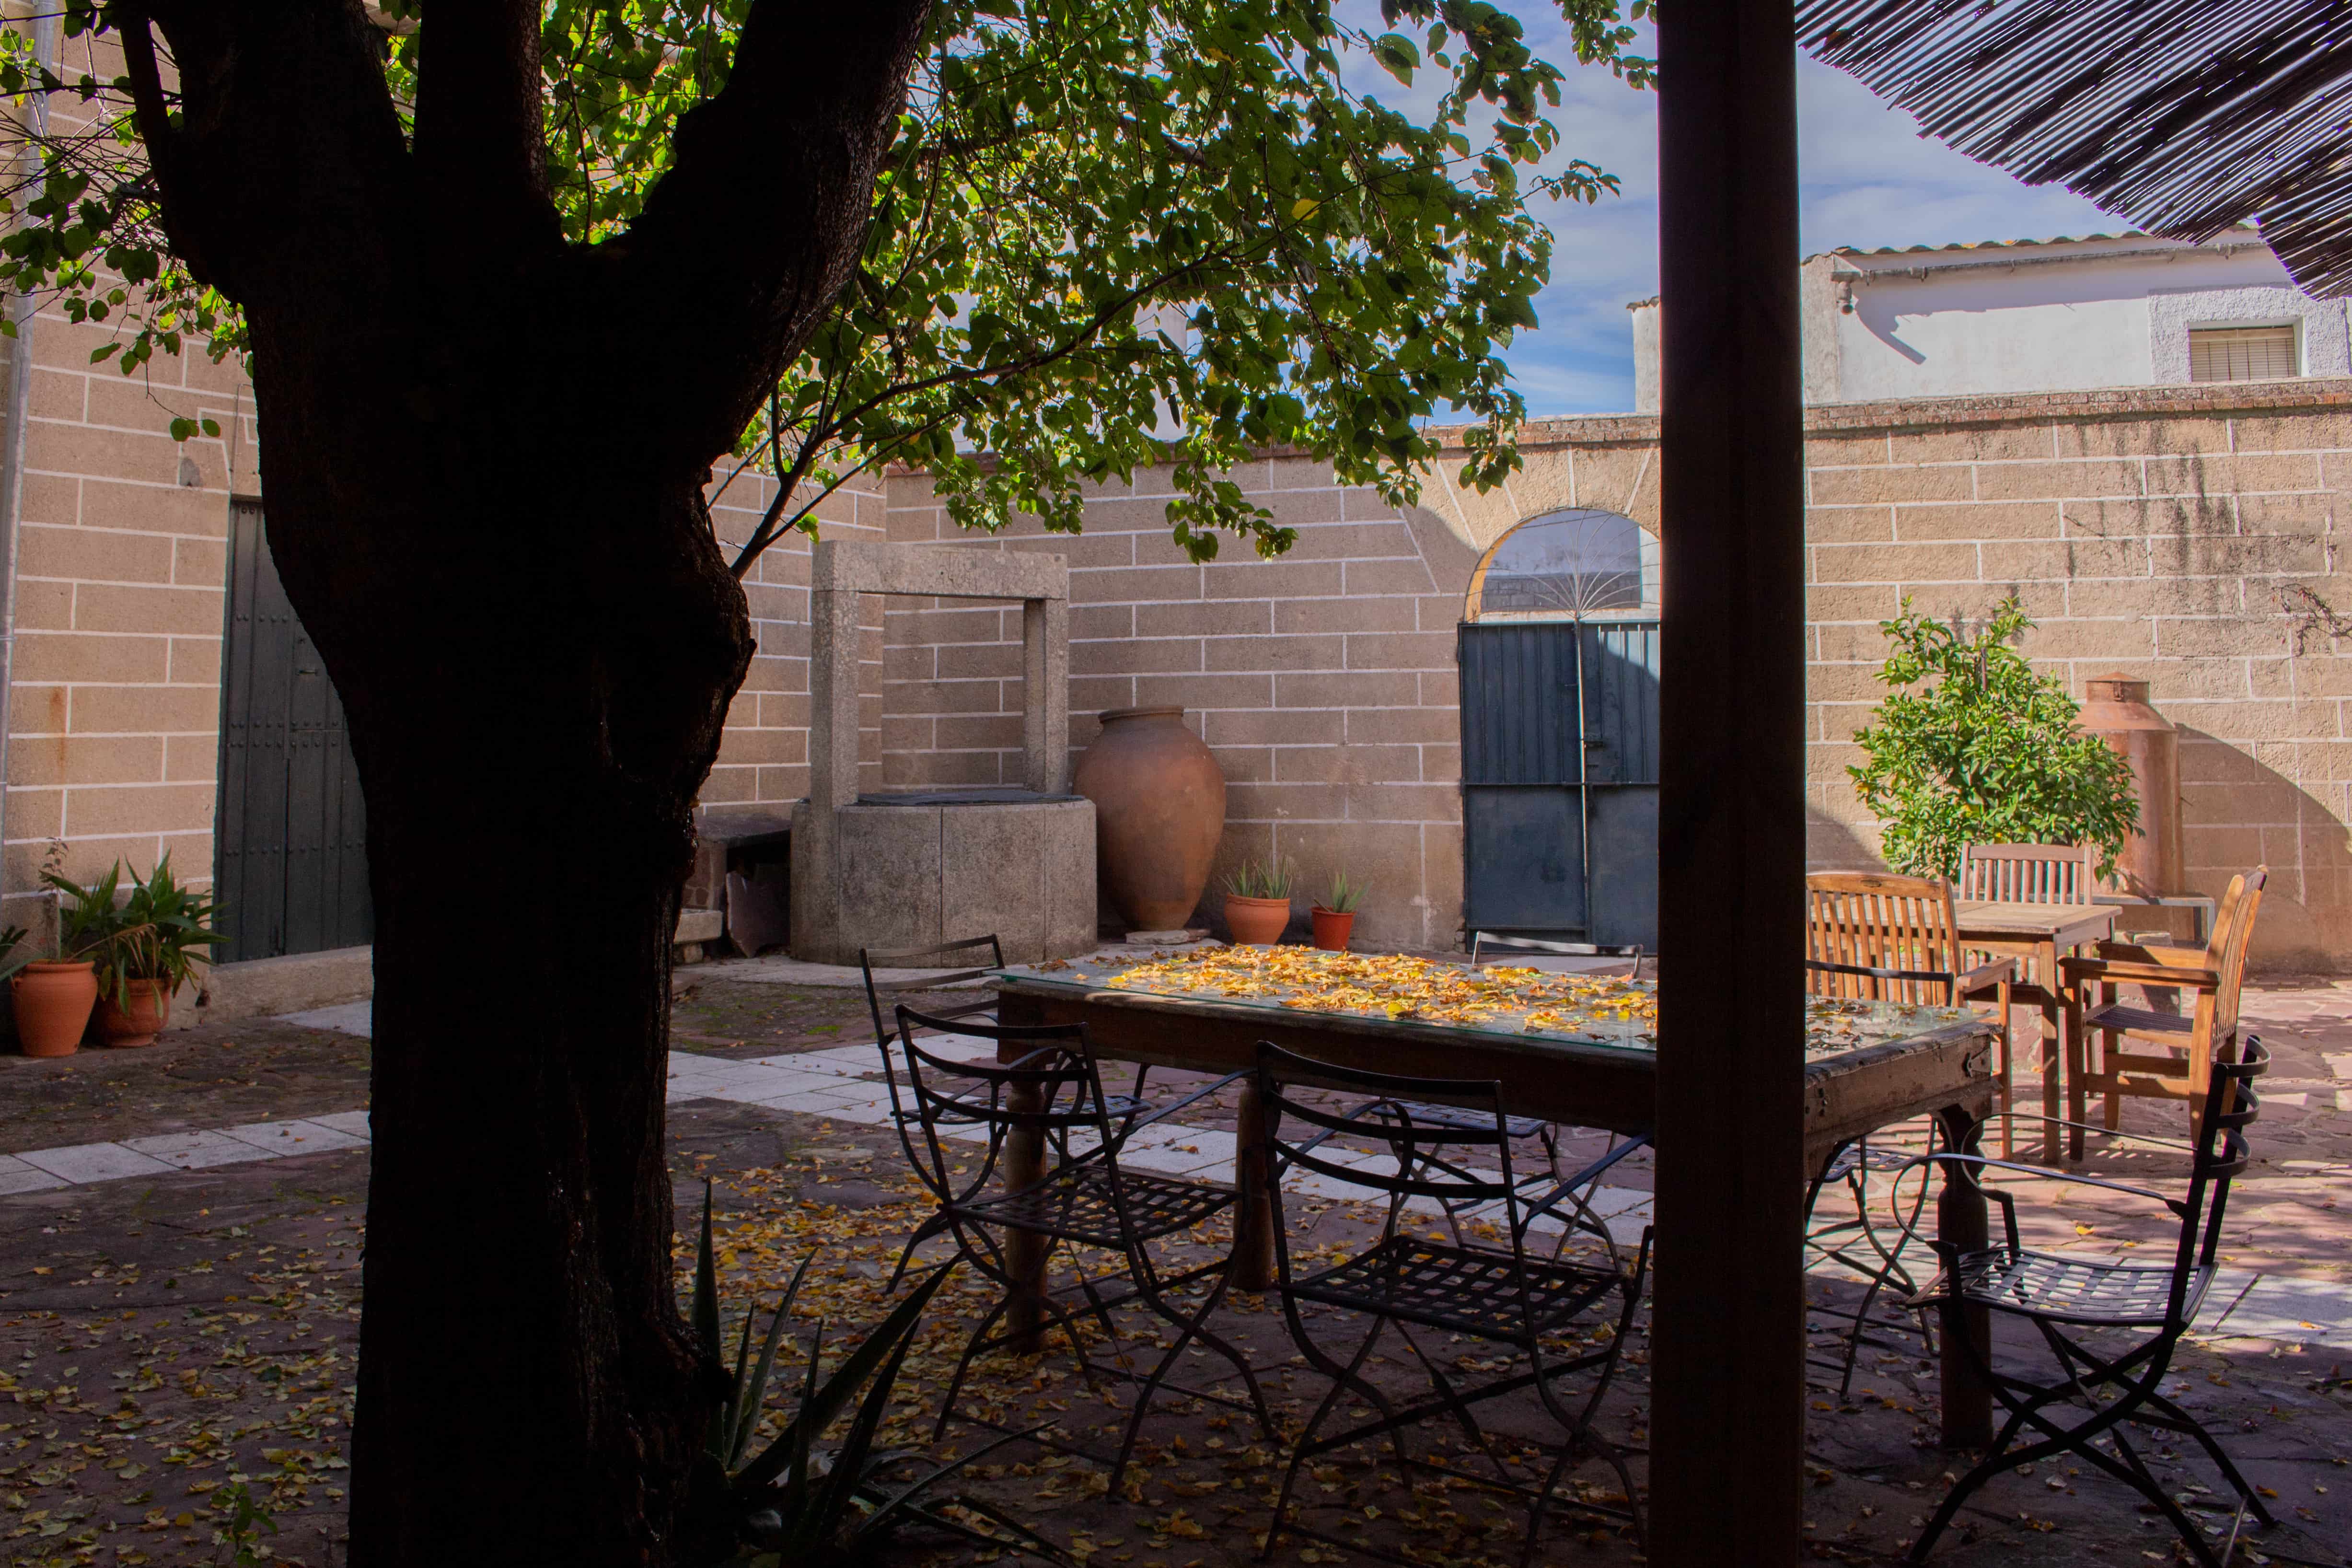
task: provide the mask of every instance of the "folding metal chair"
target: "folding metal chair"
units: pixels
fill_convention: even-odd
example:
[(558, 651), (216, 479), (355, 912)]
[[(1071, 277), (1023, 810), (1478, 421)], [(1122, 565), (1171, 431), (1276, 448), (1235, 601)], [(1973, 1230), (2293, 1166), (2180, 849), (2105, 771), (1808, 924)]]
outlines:
[[(908, 1130), (915, 1112), (901, 1100), (894, 1066), (895, 1026), (883, 1010), (886, 997), (927, 994), (982, 979), (1004, 966), (998, 936), (993, 933), (926, 947), (895, 950), (860, 949), (859, 961), (892, 1107), (893, 1121), (908, 1160), (919, 1172), (921, 1164)], [(994, 1025), (998, 1000), (992, 991), (982, 991), (973, 1002), (938, 1009), (927, 1016), (937, 1026), (964, 1032), (971, 1020)], [(917, 1247), (947, 1231), (946, 1218), (935, 1212), (918, 1227), (904, 1247), (886, 1289), (894, 1291), (908, 1270)], [(1108, 1105), (1115, 1116), (1130, 1120), (1146, 1110), (1144, 1069), (1139, 1069), (1135, 1094), (1112, 1096)], [(913, 970), (924, 972), (916, 981), (877, 981), (877, 970)], [(984, 954), (987, 962), (980, 967), (955, 968)]]
[[(1147, 1244), (1181, 1235), (1235, 1205), (1234, 1187), (1122, 1169), (1118, 1150), (1132, 1132), (1202, 1100), (1246, 1075), (1231, 1074), (1145, 1115), (1120, 1114), (1106, 1094), (1083, 1025), (1047, 1026), (960, 1026), (962, 1029), (1018, 1051), (1014, 1062), (953, 1060), (926, 1051), (916, 1030), (949, 1027), (949, 1023), (897, 1006), (898, 1041), (914, 1101), (905, 1129), (920, 1129), (922, 1142), (916, 1173), (938, 1203), (938, 1225), (957, 1238), (958, 1257), (1001, 1288), (1003, 1295), (975, 1326), (957, 1363), (935, 1426), (935, 1441), (953, 1417), (992, 1425), (957, 1412), (958, 1400), (974, 1358), (1015, 1336), (991, 1333), (1018, 1296), (1038, 1303), (1067, 1339), (1089, 1386), (1102, 1374), (1143, 1384), (1111, 1471), (1110, 1486), (1118, 1486), (1150, 1405), (1161, 1388), (1252, 1413), (1269, 1441), (1276, 1436), (1254, 1372), (1237, 1348), (1207, 1326), (1228, 1286), (1231, 1257), (1163, 1275)], [(1019, 1232), (1045, 1242), (1045, 1265), (1062, 1244), (1118, 1253), (1124, 1262), (1125, 1289), (1108, 1293), (1080, 1269), (1075, 1286), (1029, 1296), (996, 1232)], [(1138, 1301), (1178, 1331), (1148, 1376), (1139, 1376), (1120, 1355), (1111, 1366), (1089, 1358), (1069, 1308), (1056, 1298), (1076, 1289), (1117, 1352), (1116, 1309)], [(1213, 1350), (1235, 1368), (1249, 1394), (1246, 1399), (1168, 1383), (1168, 1374), (1195, 1340)], [(1039, 1181), (1009, 1192), (992, 1190), (1003, 1166), (1008, 1133), (1038, 1133), (1059, 1156)], [(1199, 1308), (1187, 1313), (1169, 1300), (1172, 1293), (1203, 1279), (1213, 1282)], [(950, 1154), (941, 1141), (985, 1142), (984, 1152)], [(948, 1078), (967, 1080), (961, 1090), (941, 1088)]]
[[(1833, 997), (1948, 1006), (1971, 1001), (1991, 1001), (2000, 1024), (1997, 1095), (2004, 1111), (2008, 1106), (2009, 1017), (2018, 960), (2001, 955), (1963, 970), (1951, 885), (1941, 880), (1876, 873), (1825, 872), (1807, 876), (1807, 943), (1804, 962), (1809, 993)], [(1908, 1331), (1906, 1325), (1871, 1317), (1879, 1299), (1889, 1287), (1907, 1296), (1917, 1285), (1903, 1261), (1903, 1244), (1887, 1245), (1871, 1215), (1871, 1184), (1902, 1172), (1916, 1156), (1864, 1136), (1840, 1146), (1809, 1184), (1804, 1199), (1807, 1251), (1852, 1272), (1864, 1283), (1864, 1300), (1853, 1311), (1818, 1302), (1813, 1312), (1853, 1321), (1843, 1356), (1834, 1363), (1809, 1357), (1814, 1366), (1840, 1373), (1840, 1395), (1849, 1391), (1860, 1350), (1875, 1328)], [(1817, 1206), (1822, 1194), (1842, 1184), (1853, 1199), (1852, 1217), (1817, 1220)], [(1917, 1331), (1931, 1354), (1934, 1342), (1923, 1318)], [(1936, 1134), (1932, 1121), (1926, 1125), (1927, 1148), (1933, 1151)]]
[[(1943, 1268), (1908, 1304), (1941, 1308), (1947, 1335), (1955, 1336), (2010, 1415), (1986, 1458), (1953, 1488), (1911, 1549), (1909, 1562), (1920, 1564), (1963, 1502), (1996, 1473), (2061, 1453), (2073, 1454), (2137, 1489), (2175, 1529), (2204, 1568), (2222, 1568), (2250, 1510), (2264, 1528), (2275, 1523), (2259, 1494), (2201, 1424), (2158, 1391), (2179, 1342), (2189, 1330), (2213, 1280), (2230, 1185), (2251, 1161), (2245, 1129), (2260, 1113), (2252, 1081), (2268, 1067), (2269, 1054), (2257, 1037), (2247, 1037), (2237, 1061), (2211, 1062), (2202, 1120), (2194, 1146), (2137, 1134), (2114, 1134), (2176, 1149), (2191, 1148), (2191, 1174), (2185, 1196), (1950, 1150), (1915, 1160), (1913, 1169), (1958, 1168), (1971, 1176), (1997, 1170), (2130, 1194), (2161, 1203), (2181, 1222), (2173, 1258), (2165, 1263), (2105, 1262), (2026, 1248), (2019, 1238), (2014, 1195), (1990, 1184), (1984, 1191), (2002, 1209), (2003, 1241), (1967, 1254), (1948, 1243), (1933, 1242)], [(2126, 1424), (2180, 1434), (2197, 1441), (2241, 1499), (2228, 1541), (2219, 1553), (2137, 1451)], [(1996, 1367), (1962, 1327), (1961, 1315), (1971, 1307), (2032, 1323), (2056, 1360), (2057, 1381), (2043, 1383)], [(2120, 1353), (2093, 1348), (2080, 1337), (2084, 1329), (2139, 1336)]]
[[(1396, 1077), (1318, 1062), (1261, 1041), (1256, 1069), (1264, 1131), (1252, 1157), (1266, 1173), (1285, 1321), (1300, 1352), (1333, 1384), (1297, 1439), (1260, 1559), (1287, 1532), (1385, 1557), (1361, 1542), (1323, 1534), (1288, 1518), (1299, 1470), (1320, 1455), (1385, 1434), (1409, 1486), (1413, 1469), (1433, 1471), (1522, 1498), (1529, 1505), (1522, 1565), (1531, 1562), (1543, 1519), (1570, 1463), (1598, 1458), (1616, 1473), (1624, 1507), (1569, 1496), (1559, 1505), (1632, 1525), (1641, 1537), (1644, 1521), (1623, 1452), (1597, 1430), (1592, 1420), (1615, 1373), (1647, 1272), (1648, 1235), (1630, 1268), (1529, 1257), (1524, 1243), (1521, 1187), (1510, 1166), (1512, 1139), (1496, 1082)], [(1292, 1257), (1284, 1213), (1284, 1179), (1297, 1173), (1351, 1184), (1386, 1200), (1386, 1219), (1379, 1240), (1353, 1256), (1306, 1273)], [(1565, 1436), (1539, 1486), (1510, 1479), (1507, 1458), (1476, 1420), (1475, 1405), (1530, 1388)], [(1399, 1224), (1410, 1199), (1501, 1206), (1508, 1246), (1443, 1242), (1411, 1233)], [(1467, 1385), (1414, 1339), (1414, 1328), (1510, 1346), (1526, 1368)], [(1362, 1373), (1375, 1345), (1393, 1327), (1427, 1374), (1435, 1396), (1402, 1405)], [(1404, 1428), (1440, 1415), (1452, 1417), (1495, 1468), (1491, 1476), (1407, 1454)], [(1370, 1330), (1346, 1359), (1329, 1348), (1330, 1329), (1310, 1330), (1302, 1310), (1312, 1306), (1370, 1318)], [(1614, 1295), (1622, 1298), (1609, 1332), (1593, 1348), (1559, 1354), (1548, 1342), (1591, 1325), (1591, 1310)], [(1343, 1163), (1328, 1142), (1341, 1134), (1369, 1138), (1388, 1145), (1394, 1170), (1360, 1154)], [(1328, 1435), (1323, 1429), (1344, 1395), (1353, 1393), (1378, 1415)], [(1372, 1105), (1343, 1112), (1298, 1094), (1300, 1089), (1372, 1096)], [(1578, 1406), (1558, 1384), (1564, 1376), (1591, 1372), (1594, 1384)], [(1411, 1107), (1433, 1103), (1480, 1115), (1420, 1121)], [(1471, 1163), (1473, 1153), (1492, 1153), (1493, 1171)]]
[[(1546, 1170), (1528, 1173), (1522, 1182), (1525, 1221), (1530, 1225), (1548, 1215), (1561, 1222), (1560, 1247), (1571, 1235), (1580, 1232), (1597, 1238), (1616, 1257), (1617, 1243), (1592, 1201), (1602, 1175), (1622, 1160), (1650, 1143), (1646, 1137), (1622, 1138), (1612, 1132), (1604, 1152), (1574, 1172), (1563, 1170), (1559, 1127), (1538, 1118), (1509, 1116), (1505, 1123), (1513, 1140), (1536, 1140), (1543, 1150)], [(1612, 945), (1522, 938), (1479, 931), (1473, 934), (1469, 964), (1476, 969), (1486, 950), (1591, 957), (1631, 958), (1636, 980), (1645, 952), (1640, 944)], [(1442, 1125), (1450, 1118), (1468, 1117), (1462, 1126), (1480, 1127), (1480, 1112), (1438, 1104), (1413, 1104), (1402, 1107), (1423, 1126)], [(1458, 1222), (1463, 1206), (1448, 1203), (1444, 1211), (1457, 1244), (1465, 1240)]]

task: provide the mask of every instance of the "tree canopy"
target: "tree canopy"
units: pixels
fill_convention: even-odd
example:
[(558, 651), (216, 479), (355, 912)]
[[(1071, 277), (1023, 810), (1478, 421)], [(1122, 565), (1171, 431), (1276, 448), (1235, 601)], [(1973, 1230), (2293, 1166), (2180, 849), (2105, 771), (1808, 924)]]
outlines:
[(1891, 691), (1854, 736), (1866, 760), (1847, 769), (1860, 797), (1883, 820), (1882, 852), (1891, 866), (1914, 874), (1958, 878), (1964, 848), (1970, 843), (2095, 844), (2100, 848), (2100, 874), (2110, 874), (2127, 837), (2137, 830), (2138, 807), (2129, 764), (2103, 741), (2079, 728), (2079, 706), (2055, 678), (2037, 674), (2016, 645), (2033, 625), (2014, 597), (2003, 600), (1975, 633), (1916, 614), (1906, 597), (1899, 617), (1880, 624), (1890, 648), (1877, 677)]
[[(1018, 513), (1076, 530), (1086, 485), (1166, 463), (1179, 496), (1168, 508), (1174, 540), (1202, 560), (1227, 531), (1274, 554), (1291, 536), (1224, 475), (1252, 452), (1293, 447), (1328, 460), (1340, 479), (1409, 502), (1437, 450), (1425, 427), (1440, 413), (1470, 421), (1465, 482), (1487, 488), (1517, 466), (1511, 437), (1525, 411), (1502, 358), (1547, 278), (1551, 237), (1527, 205), (1537, 194), (1590, 202), (1617, 190), (1615, 176), (1560, 153), (1546, 110), (1559, 103), (1560, 70), (1531, 53), (1517, 17), (1480, 0), (1387, 0), (1339, 11), (1321, 0), (954, 0), (933, 7), (855, 271), (809, 345), (784, 365), (733, 455), (787, 481), (735, 563), (738, 573), (841, 483), (894, 461), (928, 468), (960, 524), (995, 529)], [(170, 243), (136, 120), (147, 8), (130, 0), (61, 0), (65, 49), (45, 67), (26, 33), (0, 38), (0, 92), (48, 98), (51, 117), (21, 117), (6, 201), (18, 222), (0, 245), (0, 280), (120, 330), (98, 353), (135, 375), (157, 352), (243, 353), (239, 308)], [(751, 0), (546, 0), (538, 39), (545, 169), (563, 240), (574, 247), (624, 246), (704, 106), (723, 88)], [(1559, 0), (1578, 57), (1645, 87), (1654, 63), (1627, 52), (1650, 1)], [(419, 62), (431, 44), (421, 0), (372, 6), (388, 91), (413, 135)], [(781, 188), (805, 150), (777, 147), (760, 163)], [(619, 299), (582, 333), (629, 331), (630, 302)], [(181, 113), (166, 55), (151, 88), (163, 114)], [(126, 43), (129, 70), (106, 68), (108, 33)], [(772, 199), (756, 180), (729, 195), (747, 206)], [(1360, 89), (1371, 64), (1394, 86)], [(481, 286), (502, 286), (486, 256)], [(667, 286), (694, 291), (690, 268)]]

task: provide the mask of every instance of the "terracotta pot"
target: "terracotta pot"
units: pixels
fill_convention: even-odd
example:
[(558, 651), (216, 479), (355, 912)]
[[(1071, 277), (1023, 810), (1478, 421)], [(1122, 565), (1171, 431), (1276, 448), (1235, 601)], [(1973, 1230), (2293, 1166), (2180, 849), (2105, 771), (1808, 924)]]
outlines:
[(97, 1027), (101, 1042), (109, 1047), (134, 1047), (152, 1045), (169, 1019), (172, 993), (162, 981), (133, 979), (126, 986), (130, 1007), (119, 1006), (111, 997), (102, 997), (97, 1007)]
[(55, 1058), (75, 1053), (99, 994), (91, 960), (33, 962), (11, 980), (14, 1016), (22, 1051), (28, 1057)]
[(1291, 904), (1287, 899), (1258, 899), (1228, 894), (1224, 903), (1224, 918), (1234, 942), (1254, 945), (1271, 945), (1278, 942), (1291, 918)]
[(1313, 932), (1313, 945), (1318, 949), (1336, 952), (1348, 952), (1355, 911), (1336, 911), (1316, 905), (1310, 910)]
[(1097, 806), (1097, 865), (1103, 891), (1134, 931), (1181, 929), (1198, 907), (1223, 827), (1226, 784), (1209, 748), (1183, 723), (1181, 707), (1119, 709), (1102, 713), (1102, 733), (1077, 762), (1072, 786)]

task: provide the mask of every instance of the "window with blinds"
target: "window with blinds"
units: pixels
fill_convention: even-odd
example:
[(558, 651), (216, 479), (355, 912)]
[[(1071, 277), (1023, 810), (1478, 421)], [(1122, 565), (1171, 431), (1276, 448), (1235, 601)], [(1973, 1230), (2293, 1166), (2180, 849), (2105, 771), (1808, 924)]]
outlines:
[(2290, 378), (2300, 374), (2294, 325), (2243, 328), (2190, 329), (2190, 380), (2197, 383)]

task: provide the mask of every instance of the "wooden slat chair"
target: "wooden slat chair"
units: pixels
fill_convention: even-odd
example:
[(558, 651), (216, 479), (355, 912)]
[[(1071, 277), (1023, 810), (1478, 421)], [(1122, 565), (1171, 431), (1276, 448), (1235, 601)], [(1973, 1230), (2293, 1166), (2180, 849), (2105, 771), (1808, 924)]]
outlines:
[[(2096, 891), (2097, 848), (2093, 845), (1974, 844), (1964, 847), (1956, 898), (1974, 901), (2090, 905)], [(2025, 942), (1972, 950), (1969, 957), (1979, 962), (2004, 957), (2016, 958), (2019, 968), (2011, 1000), (2030, 1006), (2057, 1008), (2063, 1005), (2059, 975), (2040, 973), (2037, 942)], [(2000, 1121), (2002, 1158), (2013, 1155), (2013, 1119), (2004, 1114)], [(2011, 1074), (2005, 1030), (2001, 1076), (2003, 1111), (2007, 1111)], [(2057, 1044), (2045, 1041), (2042, 1071), (2054, 1075), (2060, 1069)]]
[[(1950, 884), (1940, 880), (1879, 873), (1830, 872), (1807, 876), (1807, 989), (1817, 995), (1928, 1005), (1994, 1001), (2000, 1021), (1996, 1085), (2003, 1110), (2009, 1100), (2009, 1029), (2016, 960), (2002, 957), (1963, 969)], [(1873, 1182), (1905, 1167), (1912, 1154), (1860, 1139), (1840, 1148), (1810, 1184), (1805, 1198), (1808, 1250), (1856, 1274), (1867, 1284), (1864, 1300), (1853, 1312), (1822, 1305), (1815, 1311), (1853, 1321), (1838, 1370), (1841, 1394), (1850, 1385), (1860, 1347), (1878, 1323), (1870, 1315), (1881, 1292), (1890, 1288), (1907, 1295), (1917, 1287), (1901, 1260), (1901, 1248), (1885, 1246), (1873, 1215)], [(1815, 1213), (1822, 1192), (1843, 1184), (1854, 1203), (1852, 1217), (1821, 1220)]]
[[(2187, 1102), (2192, 1137), (2202, 1123), (2207, 1079), (2213, 1060), (2233, 1060), (2244, 965), (2267, 875), (2267, 866), (2232, 879), (2221, 901), (2210, 941), (2205, 949), (2108, 942), (2101, 943), (2096, 956), (2069, 957), (2060, 962), (2066, 993), (2070, 1121), (2084, 1123), (2090, 1094), (2104, 1095), (2102, 1124), (2109, 1131), (2119, 1130), (2121, 1100), (2130, 1097), (2165, 1098)], [(2116, 998), (2117, 986), (2133, 984), (2192, 995), (2195, 1005), (2185, 1013), (2126, 1005)], [(2079, 1126), (2071, 1133), (2071, 1153), (2080, 1159), (2084, 1138)], [(2095, 984), (2099, 990), (2095, 1003), (2086, 993)]]
[(1975, 844), (1965, 847), (1957, 897), (1970, 900), (2088, 905), (2095, 889), (2096, 847), (2031, 844)]

